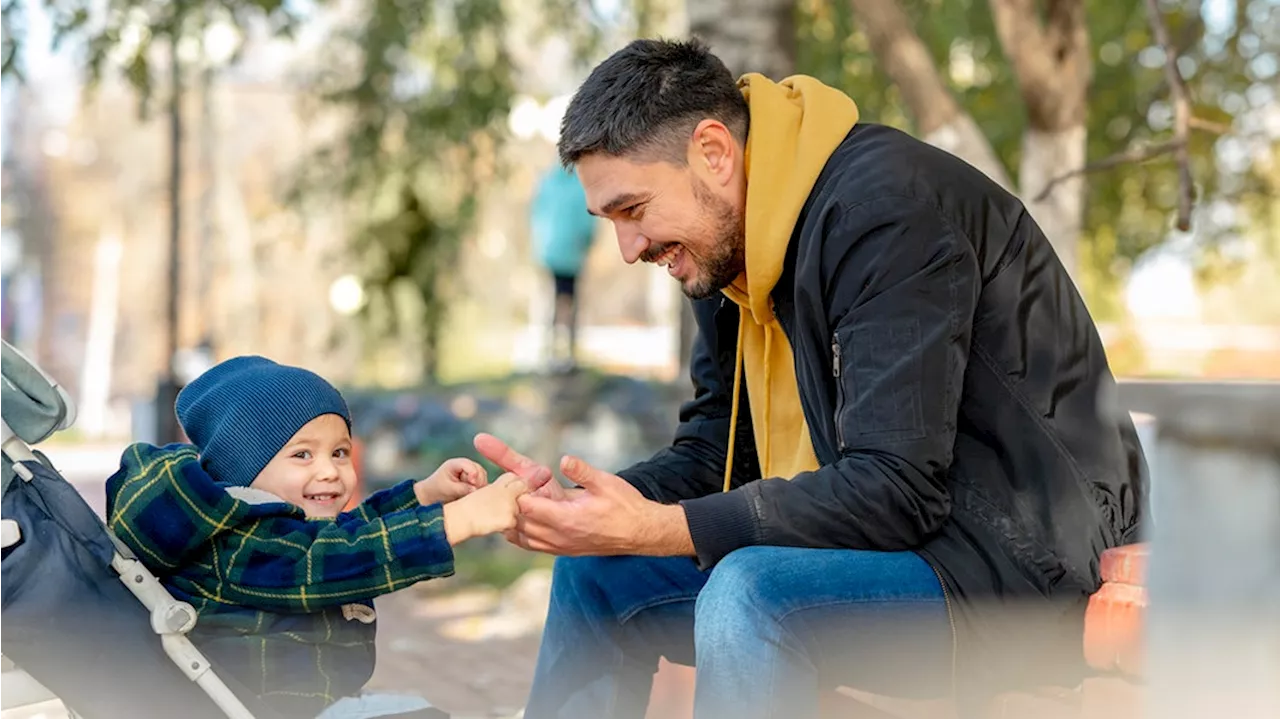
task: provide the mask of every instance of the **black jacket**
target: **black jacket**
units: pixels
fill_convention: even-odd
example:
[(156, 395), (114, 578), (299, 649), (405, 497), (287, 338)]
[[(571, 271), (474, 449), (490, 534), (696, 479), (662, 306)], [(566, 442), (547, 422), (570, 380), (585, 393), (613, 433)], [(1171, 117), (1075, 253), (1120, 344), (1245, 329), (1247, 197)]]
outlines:
[(700, 564), (708, 567), (741, 546), (766, 545), (916, 551), (935, 568), (948, 594), (962, 664), (1004, 684), (1043, 680), (1043, 670), (1079, 669), (1084, 601), (1100, 584), (1098, 561), (1103, 549), (1136, 541), (1146, 494), (1145, 465), (1131, 421), (1105, 416), (1099, 399), (1114, 383), (1095, 324), (1050, 244), (1018, 199), (954, 156), (890, 128), (860, 123), (838, 147), (815, 184), (793, 233), (782, 278), (773, 292), (776, 314), (792, 346), (801, 401), (821, 469), (792, 478), (760, 479), (748, 409), (740, 410), (732, 492), (720, 492), (728, 438), (738, 307), (720, 297), (694, 303), (699, 332), (691, 364), (696, 397), (683, 407), (674, 444), (621, 474), (648, 498), (683, 503)]

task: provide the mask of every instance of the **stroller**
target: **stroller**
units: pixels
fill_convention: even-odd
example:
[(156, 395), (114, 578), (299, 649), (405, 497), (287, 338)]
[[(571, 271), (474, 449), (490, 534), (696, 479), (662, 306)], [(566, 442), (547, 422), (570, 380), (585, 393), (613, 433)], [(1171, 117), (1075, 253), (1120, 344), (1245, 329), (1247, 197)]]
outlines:
[[(208, 661), (187, 637), (198, 617), (191, 605), (175, 600), (152, 573), (109, 530), (78, 493), (43, 456), (29, 448), (74, 422), (74, 408), (66, 392), (8, 343), (2, 345), (3, 474), (1, 583), (3, 627), (0, 642), (4, 665), (1, 709), (11, 709), (59, 698), (71, 715), (88, 719), (126, 717), (181, 717), (193, 719), (277, 719), (281, 716), (240, 683)], [(434, 708), (391, 714), (402, 719), (446, 716)]]

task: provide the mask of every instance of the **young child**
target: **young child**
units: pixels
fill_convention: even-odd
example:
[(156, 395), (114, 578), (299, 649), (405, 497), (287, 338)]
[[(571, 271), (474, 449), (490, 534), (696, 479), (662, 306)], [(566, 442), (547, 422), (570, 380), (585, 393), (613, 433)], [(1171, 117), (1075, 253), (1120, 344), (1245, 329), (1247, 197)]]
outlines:
[(193, 604), (200, 617), (191, 638), (213, 661), (286, 716), (314, 717), (336, 700), (358, 694), (374, 669), (374, 597), (453, 572), (452, 546), (469, 538), (513, 528), (524, 481), (508, 473), (489, 485), (484, 468), (469, 459), (450, 459), (427, 479), (405, 482), (372, 495), (352, 511), (342, 512), (356, 487), (348, 409), (339, 391), (314, 373), (258, 357), (237, 357), (215, 366), (181, 391), (176, 404), (177, 416), (193, 445), (133, 445), (125, 451), (120, 468), (107, 482), (108, 524), (178, 599)]

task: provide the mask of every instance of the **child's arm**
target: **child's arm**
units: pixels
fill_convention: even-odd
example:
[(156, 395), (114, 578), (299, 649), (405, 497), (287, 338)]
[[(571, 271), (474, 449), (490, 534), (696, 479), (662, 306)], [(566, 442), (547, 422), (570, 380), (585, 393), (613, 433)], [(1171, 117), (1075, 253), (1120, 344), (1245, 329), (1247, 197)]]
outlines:
[(367, 599), (404, 588), (422, 580), (453, 575), (453, 547), (445, 531), (443, 511), (439, 505), (417, 506), (365, 520), (349, 512), (336, 520), (311, 520), (295, 516), (272, 516), (238, 529), (221, 543), (215, 557), (215, 572), (206, 589), (216, 591), (222, 601), (283, 613), (312, 612), (330, 606)]
[[(307, 520), (301, 509), (283, 502), (255, 504), (237, 499), (204, 472), (194, 448), (187, 446), (154, 447), (141, 444), (126, 449), (119, 471), (107, 481), (108, 525), (152, 570), (193, 583), (192, 590), (222, 602), (236, 603), (266, 611), (304, 612), (380, 595), (428, 578), (452, 574), (452, 545), (471, 537), (504, 530), (515, 525), (516, 498), (525, 485), (511, 476), (448, 505), (409, 503), (413, 483), (402, 484), (373, 502), (384, 509), (402, 502), (411, 506), (368, 519), (359, 511), (347, 512), (335, 520)], [(196, 565), (212, 559), (212, 572)]]
[(415, 490), (416, 480), (405, 480), (389, 488), (381, 490), (372, 494), (355, 507), (350, 510), (339, 515), (337, 522), (352, 517), (365, 521), (370, 521), (389, 513), (410, 509), (420, 504)]
[(349, 512), (335, 520), (308, 520), (290, 516), (270, 517), (239, 530), (217, 553), (217, 574), (224, 580), (206, 589), (218, 591), (221, 600), (281, 613), (311, 612), (330, 606), (376, 597), (427, 579), (453, 574), (452, 546), (471, 537), (501, 531), (514, 527), (517, 497), (526, 491), (524, 483), (511, 474), (492, 484), (446, 506), (436, 504), (395, 511), (368, 522)]
[(345, 514), (353, 514), (366, 521), (371, 521), (388, 513), (412, 508), (420, 504), (449, 503), (487, 485), (487, 476), (484, 468), (476, 462), (461, 458), (446, 460), (433, 474), (422, 480), (407, 480), (387, 489), (375, 493), (347, 513), (339, 516), (340, 522)]

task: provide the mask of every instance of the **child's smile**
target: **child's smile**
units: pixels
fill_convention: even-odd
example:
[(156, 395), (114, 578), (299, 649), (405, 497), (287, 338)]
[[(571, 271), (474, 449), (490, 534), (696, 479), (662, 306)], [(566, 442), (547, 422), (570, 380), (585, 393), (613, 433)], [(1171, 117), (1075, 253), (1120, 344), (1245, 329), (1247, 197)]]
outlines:
[(351, 440), (345, 421), (337, 414), (326, 414), (312, 420), (302, 427), (256, 477), (251, 486), (271, 493), (303, 509), (308, 517), (335, 517), (342, 511), (355, 488), (356, 482), (355, 469), (351, 459)]

